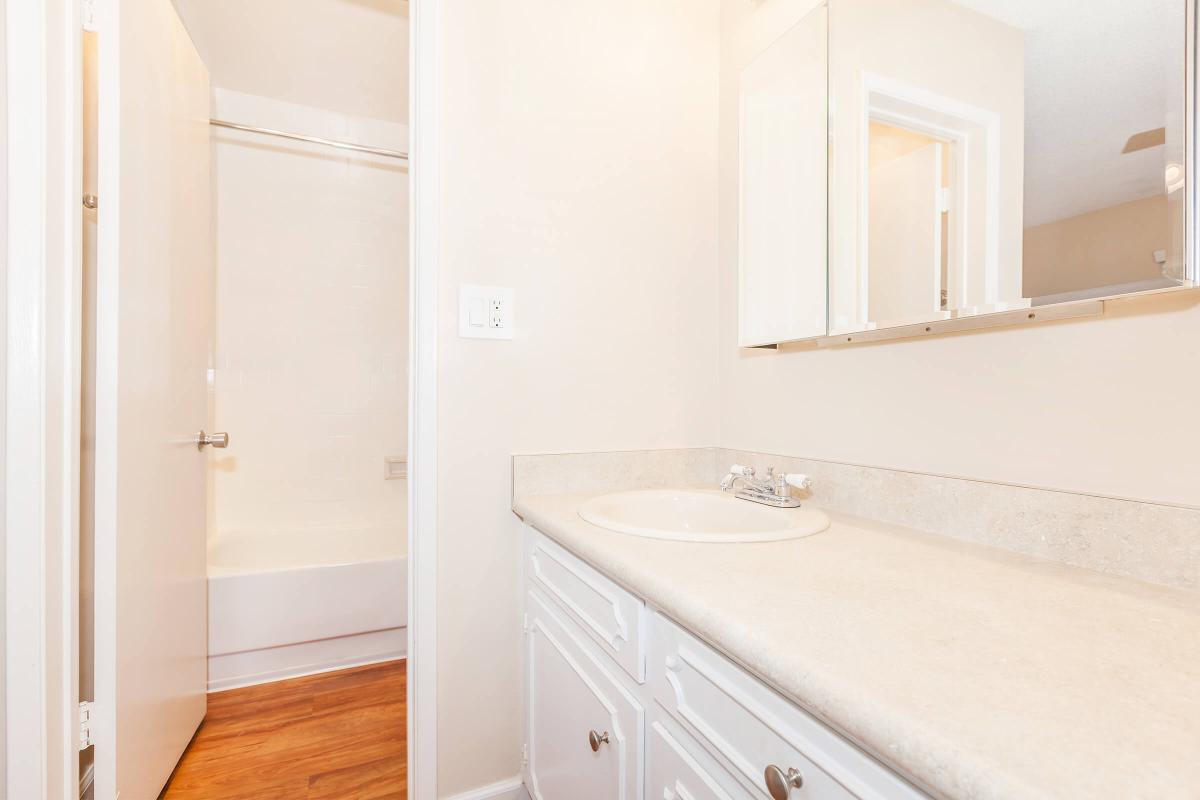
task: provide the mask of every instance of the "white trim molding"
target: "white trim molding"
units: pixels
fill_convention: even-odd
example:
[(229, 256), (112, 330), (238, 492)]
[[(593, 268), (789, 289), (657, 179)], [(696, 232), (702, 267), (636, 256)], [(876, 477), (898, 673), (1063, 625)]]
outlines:
[(4, 367), (7, 392), (4, 424), (5, 670), (4, 729), (15, 734), (4, 738), (5, 783), (0, 794), (12, 798), (69, 797), (78, 791), (78, 535), (81, 308), (81, 34), (78, 3), (71, 0), (47, 0), (37, 3), (8, 0), (4, 7), (7, 193), (7, 270)]
[(410, 225), (409, 448), (408, 590), (409, 594), (407, 720), (409, 793), (411, 800), (437, 800), (437, 685), (436, 680), (437, 624), (437, 482), (438, 234), (438, 34), (438, 0), (423, 0), (410, 6)]
[(529, 800), (530, 796), (520, 777), (516, 776), (508, 779), (461, 793), (446, 799), (447, 800)]
[(407, 643), (406, 630), (402, 627), (220, 655), (209, 655), (207, 691), (211, 693), (340, 670), (405, 659)]

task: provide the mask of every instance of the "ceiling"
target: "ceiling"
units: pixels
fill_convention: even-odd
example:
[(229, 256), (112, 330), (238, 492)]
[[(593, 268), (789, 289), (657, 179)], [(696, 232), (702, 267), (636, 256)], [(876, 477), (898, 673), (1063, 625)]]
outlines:
[(408, 3), (403, 0), (173, 0), (195, 44), (210, 71), (213, 86), (349, 114), (404, 123), (408, 120)]
[(1166, 157), (1163, 146), (1124, 155), (1120, 154), (1130, 135), (1168, 125), (1168, 108), (1183, 101), (1185, 0), (954, 0), (958, 3), (1025, 31), (1026, 118), (1025, 163), (1025, 226), (1033, 226), (1163, 192)]

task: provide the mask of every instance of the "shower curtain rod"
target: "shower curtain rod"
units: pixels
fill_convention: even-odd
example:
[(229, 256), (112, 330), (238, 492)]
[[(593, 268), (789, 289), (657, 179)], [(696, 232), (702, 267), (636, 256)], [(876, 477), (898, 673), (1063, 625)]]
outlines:
[(334, 140), (230, 122), (217, 119), (209, 119), (210, 125), (220, 127), (271, 136), (371, 154), (408, 161), (408, 154), (400, 151)]

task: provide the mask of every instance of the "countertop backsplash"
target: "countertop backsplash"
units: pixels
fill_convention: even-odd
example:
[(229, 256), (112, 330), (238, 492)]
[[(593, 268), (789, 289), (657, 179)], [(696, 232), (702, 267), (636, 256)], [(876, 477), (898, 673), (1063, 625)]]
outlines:
[(767, 467), (810, 475), (813, 485), (810, 501), (825, 508), (1104, 573), (1182, 589), (1200, 590), (1200, 509), (835, 462), (720, 448), (688, 448), (659, 450), (521, 455), (513, 457), (513, 496), (676, 487), (715, 487), (731, 463), (751, 465), (762, 474)]

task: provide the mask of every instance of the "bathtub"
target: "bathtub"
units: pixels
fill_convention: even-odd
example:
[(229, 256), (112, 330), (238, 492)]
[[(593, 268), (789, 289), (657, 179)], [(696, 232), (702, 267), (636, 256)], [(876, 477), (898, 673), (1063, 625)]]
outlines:
[(214, 691), (402, 657), (406, 651), (407, 601), (407, 567), (405, 531), (400, 527), (347, 530), (238, 531), (224, 532), (210, 539), (208, 550), (208, 615), (209, 691)]

